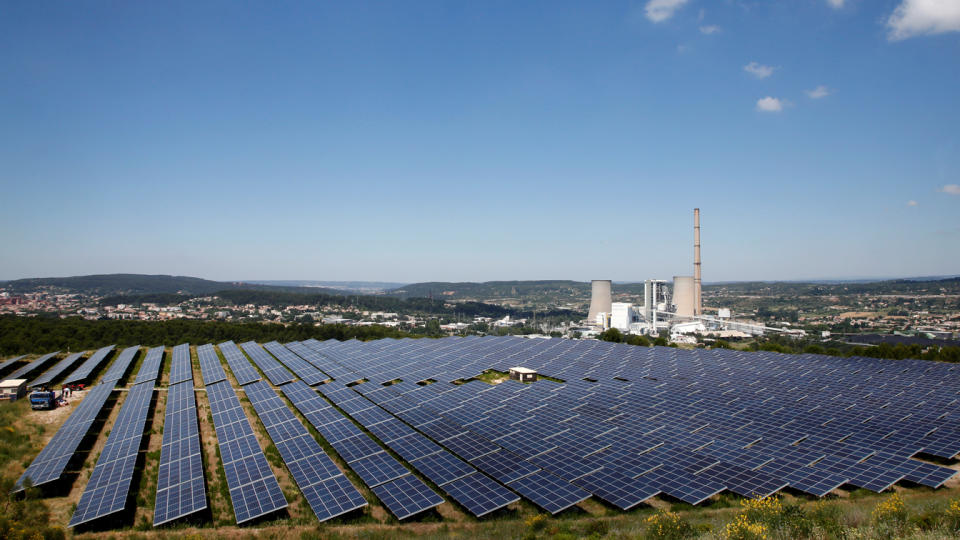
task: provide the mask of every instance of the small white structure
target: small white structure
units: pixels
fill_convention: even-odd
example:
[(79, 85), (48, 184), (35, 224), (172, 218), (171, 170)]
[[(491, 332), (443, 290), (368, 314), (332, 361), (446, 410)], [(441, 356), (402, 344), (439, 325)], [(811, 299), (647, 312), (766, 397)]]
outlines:
[(26, 395), (26, 391), (27, 379), (9, 379), (0, 382), (0, 400), (14, 401)]
[(630, 303), (614, 302), (611, 308), (610, 327), (623, 331), (629, 331), (630, 327), (630, 323), (635, 322), (633, 319), (633, 304)]
[(731, 310), (728, 308), (719, 308), (718, 311), (718, 318), (724, 319), (728, 319), (731, 318)]
[(510, 379), (522, 382), (533, 382), (537, 380), (537, 372), (531, 369), (522, 367), (514, 367), (509, 369)]

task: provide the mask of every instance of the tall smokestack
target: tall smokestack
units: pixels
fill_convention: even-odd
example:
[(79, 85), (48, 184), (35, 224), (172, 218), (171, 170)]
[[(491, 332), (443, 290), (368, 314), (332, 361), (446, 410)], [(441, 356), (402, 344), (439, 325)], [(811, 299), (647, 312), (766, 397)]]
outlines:
[(702, 315), (701, 263), (701, 258), (700, 249), (701, 245), (700, 236), (700, 213), (699, 208), (695, 208), (694, 211), (694, 279), (695, 309), (694, 313), (697, 317)]

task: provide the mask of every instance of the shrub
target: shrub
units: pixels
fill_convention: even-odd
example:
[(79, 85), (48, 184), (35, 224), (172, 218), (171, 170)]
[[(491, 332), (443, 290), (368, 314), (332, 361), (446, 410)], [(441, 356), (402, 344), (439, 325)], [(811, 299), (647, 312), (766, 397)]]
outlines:
[(872, 521), (878, 536), (885, 537), (899, 537), (903, 535), (908, 523), (908, 513), (905, 505), (899, 494), (894, 493), (893, 495), (877, 504), (872, 513)]
[(659, 511), (659, 512), (645, 519), (646, 528), (642, 537), (644, 539), (655, 540), (680, 540), (695, 536), (696, 532), (691, 525), (677, 514), (673, 512)]
[(528, 528), (532, 531), (540, 531), (544, 529), (548, 523), (548, 517), (544, 514), (538, 514), (531, 517), (526, 520), (526, 524)]
[(746, 514), (739, 514), (733, 522), (727, 524), (724, 530), (722, 537), (728, 540), (765, 540), (768, 538), (767, 533), (767, 528), (764, 524), (750, 521)]
[(960, 531), (960, 499), (956, 499), (950, 501), (944, 516), (945, 525), (952, 531)]

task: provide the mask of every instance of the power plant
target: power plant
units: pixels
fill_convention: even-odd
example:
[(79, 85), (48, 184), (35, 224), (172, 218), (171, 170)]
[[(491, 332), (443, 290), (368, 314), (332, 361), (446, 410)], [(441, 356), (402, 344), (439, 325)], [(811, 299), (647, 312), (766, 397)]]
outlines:
[(687, 334), (708, 332), (727, 337), (742, 337), (748, 335), (761, 335), (768, 331), (790, 334), (803, 334), (801, 330), (767, 327), (751, 322), (739, 322), (732, 320), (730, 310), (719, 308), (716, 316), (704, 315), (702, 300), (702, 278), (700, 209), (694, 208), (694, 232), (693, 275), (678, 275), (673, 277), (672, 292), (668, 289), (666, 280), (648, 279), (644, 281), (643, 305), (639, 306), (623, 302), (612, 302), (612, 280), (592, 280), (592, 295), (588, 318), (585, 323), (598, 331), (613, 328), (633, 334), (659, 335), (663, 331), (669, 331), (673, 341), (696, 341)]

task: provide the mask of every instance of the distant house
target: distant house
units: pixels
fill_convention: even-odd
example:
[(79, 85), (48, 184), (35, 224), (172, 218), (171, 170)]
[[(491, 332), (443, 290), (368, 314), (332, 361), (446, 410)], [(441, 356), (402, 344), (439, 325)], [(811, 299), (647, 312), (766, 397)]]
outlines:
[(14, 401), (26, 395), (27, 379), (9, 379), (0, 382), (0, 400)]

